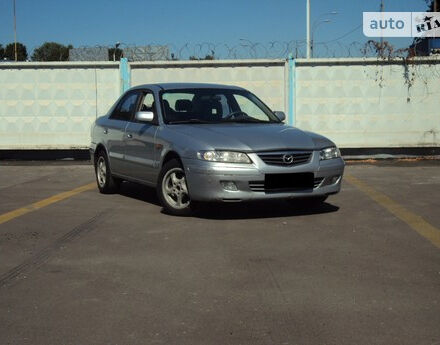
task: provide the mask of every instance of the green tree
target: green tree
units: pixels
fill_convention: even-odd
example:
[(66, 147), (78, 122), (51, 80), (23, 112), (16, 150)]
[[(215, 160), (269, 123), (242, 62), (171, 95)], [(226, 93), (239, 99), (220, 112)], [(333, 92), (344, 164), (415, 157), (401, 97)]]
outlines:
[[(27, 57), (28, 57), (27, 50), (25, 45), (19, 42), (17, 42), (17, 60), (20, 61), (26, 61)], [(5, 49), (4, 56), (7, 60), (15, 61), (15, 52), (14, 48), (15, 44), (13, 43), (9, 43), (6, 47)]]
[(54, 42), (46, 42), (39, 47), (35, 49), (32, 55), (32, 61), (67, 61), (69, 57), (69, 51), (72, 47), (72, 45), (66, 46), (62, 44)]
[(4, 59), (4, 55), (5, 51), (2, 45), (0, 43), (0, 60), (3, 60)]
[(110, 48), (108, 51), (108, 55), (109, 61), (118, 61), (123, 57), (123, 53), (122, 49), (118, 48)]

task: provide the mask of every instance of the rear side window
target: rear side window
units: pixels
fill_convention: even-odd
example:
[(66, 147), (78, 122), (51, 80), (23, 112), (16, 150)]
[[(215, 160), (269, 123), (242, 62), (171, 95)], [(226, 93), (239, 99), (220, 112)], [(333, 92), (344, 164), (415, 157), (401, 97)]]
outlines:
[(131, 93), (124, 97), (118, 105), (110, 117), (110, 119), (126, 121), (129, 121), (132, 117), (134, 113), (137, 103), (138, 97), (138, 93)]

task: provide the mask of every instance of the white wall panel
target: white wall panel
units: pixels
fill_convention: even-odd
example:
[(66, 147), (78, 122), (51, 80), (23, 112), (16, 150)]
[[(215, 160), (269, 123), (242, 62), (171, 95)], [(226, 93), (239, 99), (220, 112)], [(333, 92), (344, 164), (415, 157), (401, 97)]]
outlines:
[(2, 65), (0, 71), (0, 149), (17, 149), (82, 148), (88, 147), (90, 140), (90, 127), (97, 115), (104, 114), (119, 95), (119, 72), (116, 64), (114, 69), (109, 68), (87, 67), (58, 64), (54, 65), (29, 63), (24, 65), (16, 64)]
[[(297, 61), (296, 76), (296, 118), (298, 127), (320, 133), (329, 137), (342, 147), (397, 147), (440, 146), (440, 64), (418, 61), (406, 67), (399, 60), (394, 63), (355, 59), (347, 59), (343, 61), (336, 59), (330, 59), (326, 62), (301, 60)], [(409, 88), (408, 82), (413, 83)]]
[(167, 62), (150, 63), (150, 64), (135, 63), (131, 64), (131, 68), (132, 86), (151, 83), (170, 82), (191, 82), (214, 83), (239, 86), (247, 89), (254, 93), (268, 105), (271, 109), (284, 111), (286, 102), (285, 85), (285, 71), (284, 60), (254, 61), (239, 60), (240, 61), (180, 62), (179, 64)]
[[(317, 132), (332, 138), (340, 147), (397, 147), (440, 146), (440, 64), (435, 60), (418, 60), (408, 66), (403, 65), (401, 61), (385, 62), (369, 59), (298, 59), (296, 63), (296, 78), (294, 107), (297, 127)], [(86, 148), (89, 144), (90, 125), (96, 117), (105, 114), (120, 94), (120, 78), (118, 63), (64, 63), (4, 63), (0, 65), (0, 149)], [(234, 61), (182, 61), (131, 63), (131, 86), (148, 83), (165, 82), (202, 82), (238, 85), (251, 90), (273, 109), (287, 111), (287, 66), (283, 60), (238, 60)]]

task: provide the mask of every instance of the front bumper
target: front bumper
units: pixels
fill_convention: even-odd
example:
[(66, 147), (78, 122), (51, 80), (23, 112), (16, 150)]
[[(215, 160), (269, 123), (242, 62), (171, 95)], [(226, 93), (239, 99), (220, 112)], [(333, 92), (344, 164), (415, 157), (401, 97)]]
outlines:
[[(196, 159), (183, 159), (188, 187), (191, 199), (198, 201), (215, 201), (234, 202), (256, 200), (297, 198), (319, 196), (334, 194), (340, 191), (345, 164), (342, 158), (320, 161), (318, 152), (314, 152), (311, 159), (308, 163), (290, 167), (282, 166), (267, 165), (255, 154), (249, 154), (254, 164), (237, 164), (208, 162)], [(277, 174), (280, 173), (313, 173), (315, 180), (314, 188), (277, 191), (269, 191), (255, 188), (255, 181), (265, 182), (265, 174)], [(221, 183), (226, 181), (233, 182), (238, 187), (236, 191), (226, 190)], [(337, 180), (333, 181), (334, 176), (340, 176)]]

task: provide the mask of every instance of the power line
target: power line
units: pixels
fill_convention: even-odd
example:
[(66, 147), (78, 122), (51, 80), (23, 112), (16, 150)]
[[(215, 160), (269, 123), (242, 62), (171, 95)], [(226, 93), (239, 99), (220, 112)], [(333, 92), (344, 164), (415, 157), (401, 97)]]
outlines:
[(362, 24), (359, 25), (353, 29), (343, 35), (339, 37), (328, 41), (320, 42), (318, 43), (320, 44), (325, 43), (329, 43), (337, 41), (343, 38), (344, 38), (357, 30), (362, 27)]

